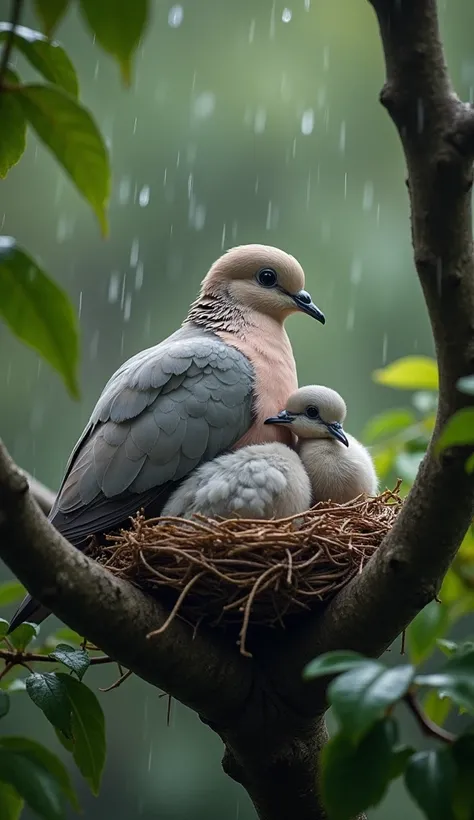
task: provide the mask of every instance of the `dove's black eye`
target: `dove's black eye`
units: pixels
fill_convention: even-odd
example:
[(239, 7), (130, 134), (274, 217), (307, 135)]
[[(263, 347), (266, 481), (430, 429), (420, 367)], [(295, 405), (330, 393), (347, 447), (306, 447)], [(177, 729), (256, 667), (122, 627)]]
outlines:
[(257, 274), (257, 280), (263, 287), (270, 288), (275, 286), (277, 282), (277, 275), (274, 270), (269, 268), (263, 269)]
[(306, 415), (311, 419), (315, 419), (319, 417), (319, 411), (317, 407), (313, 406), (308, 406), (306, 409)]

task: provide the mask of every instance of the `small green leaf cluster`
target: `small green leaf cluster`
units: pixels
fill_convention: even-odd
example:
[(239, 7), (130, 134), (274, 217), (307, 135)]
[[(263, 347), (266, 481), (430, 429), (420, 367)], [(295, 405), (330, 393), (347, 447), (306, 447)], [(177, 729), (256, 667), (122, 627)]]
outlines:
[[(107, 211), (111, 184), (111, 172), (108, 150), (92, 114), (80, 101), (79, 84), (75, 68), (63, 47), (50, 38), (72, 3), (68, 0), (35, 0), (34, 7), (43, 32), (0, 21), (0, 135), (0, 179), (4, 179), (25, 152), (28, 128), (51, 153), (96, 215), (103, 235), (108, 233)], [(0, 316), (19, 339), (37, 351), (61, 376), (70, 394), (77, 399), (79, 393), (77, 379), (79, 348), (76, 314), (66, 294), (12, 237), (0, 236)], [(86, 27), (100, 47), (118, 61), (124, 85), (130, 86), (133, 58), (147, 25), (149, 12), (149, 0), (136, 0), (132, 3), (121, 0), (79, 0), (78, 6)], [(38, 74), (42, 82), (25, 83), (9, 64), (9, 58), (19, 51)]]
[[(339, 727), (322, 752), (320, 777), (322, 797), (330, 820), (349, 820), (359, 813), (380, 803), (393, 780), (403, 776), (406, 789), (428, 820), (466, 820), (474, 816), (474, 779), (472, 775), (474, 763), (474, 711), (474, 644), (470, 642), (461, 645), (444, 641), (441, 647), (448, 657), (437, 673), (421, 674), (415, 665), (407, 664), (390, 668), (380, 661), (368, 658), (353, 652), (331, 652), (317, 658), (306, 667), (304, 674), (308, 681), (329, 675), (332, 679), (327, 688), (327, 698)], [(439, 738), (440, 748), (418, 750), (401, 742), (398, 722), (394, 715), (394, 707), (402, 701), (414, 714), (420, 726), (429, 736)], [(425, 691), (465, 716), (466, 726), (459, 736), (451, 736), (430, 718), (419, 704)]]
[[(27, 696), (43, 713), (54, 729), (57, 737), (73, 759), (94, 794), (98, 794), (106, 756), (106, 742), (104, 714), (95, 693), (82, 681), (90, 665), (91, 656), (81, 645), (80, 636), (68, 629), (60, 629), (42, 645), (38, 644), (39, 626), (26, 622), (7, 635), (9, 624), (8, 620), (0, 619), (0, 650), (4, 667), (0, 673), (0, 719), (7, 715), (15, 699)], [(25, 803), (43, 820), (64, 820), (68, 804), (79, 812), (79, 804), (67, 770), (61, 760), (44, 746), (27, 738), (5, 736), (0, 730), (0, 817), (4, 820), (17, 820)], [(16, 582), (8, 582), (0, 586), (0, 605), (11, 603), (24, 594), (24, 588)], [(39, 660), (44, 661), (52, 671), (33, 671), (32, 666)], [(25, 665), (29, 671), (26, 676), (18, 677), (19, 672), (23, 673)]]

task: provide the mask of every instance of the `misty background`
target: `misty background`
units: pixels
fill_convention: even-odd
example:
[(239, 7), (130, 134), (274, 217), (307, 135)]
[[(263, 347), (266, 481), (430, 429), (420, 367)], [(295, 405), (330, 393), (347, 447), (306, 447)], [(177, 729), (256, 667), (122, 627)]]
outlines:
[[(82, 101), (90, 108), (109, 144), (113, 170), (109, 240), (102, 240), (92, 213), (46, 151), (29, 133), (28, 152), (0, 187), (0, 232), (13, 236), (66, 289), (77, 308), (82, 332), (81, 400), (71, 401), (58, 376), (0, 325), (0, 433), (14, 459), (44, 483), (57, 489), (68, 457), (107, 379), (126, 358), (166, 337), (180, 324), (210, 264), (228, 247), (253, 242), (276, 245), (297, 256), (306, 271), (306, 286), (328, 319), (325, 328), (300, 314), (286, 324), (293, 344), (300, 383), (322, 382), (340, 391), (348, 403), (347, 429), (357, 437), (371, 415), (409, 398), (371, 382), (371, 371), (398, 357), (415, 353), (433, 355), (430, 328), (412, 260), (403, 155), (395, 129), (377, 99), (384, 78), (382, 54), (375, 18), (367, 0), (258, 0), (184, 0), (179, 4), (155, 0), (149, 29), (137, 56), (131, 90), (123, 90), (116, 64), (93, 45), (79, 18), (71, 12), (56, 33), (78, 70)], [(220, 771), (221, 743), (192, 713), (174, 702), (167, 727), (167, 698), (134, 677), (117, 690), (100, 696), (107, 720), (108, 757), (100, 798), (92, 798), (72, 765), (86, 819), (250, 820), (255, 814), (243, 790)], [(474, 83), (474, 6), (467, 0), (440, 3), (444, 41), (454, 83), (461, 97), (472, 100)], [(23, 693), (18, 693), (3, 724), (7, 733), (34, 735), (64, 757), (52, 728)], [(382, 807), (369, 813), (371, 820), (414, 820), (420, 816), (397, 784)], [(87, 673), (92, 688), (112, 684), (116, 670), (101, 667)], [(36, 76), (19, 56), (16, 61), (24, 79)], [(25, 4), (24, 25), (37, 26), (29, 4)], [(10, 3), (0, 0), (0, 20), (8, 19)], [(52, 618), (42, 629), (42, 636), (56, 625)], [(390, 654), (398, 661), (398, 644)], [(407, 740), (415, 729), (407, 723)], [(1, 580), (11, 577), (2, 567)]]

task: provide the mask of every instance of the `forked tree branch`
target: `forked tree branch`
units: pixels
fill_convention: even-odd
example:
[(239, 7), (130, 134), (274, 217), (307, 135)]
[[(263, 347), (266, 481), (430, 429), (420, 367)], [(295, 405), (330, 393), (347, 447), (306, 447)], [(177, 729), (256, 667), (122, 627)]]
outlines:
[[(458, 447), (437, 457), (433, 446), (447, 419), (462, 406), (472, 404), (472, 399), (460, 393), (455, 386), (460, 377), (474, 373), (474, 267), (471, 206), (472, 166), (474, 155), (474, 110), (457, 99), (451, 87), (440, 38), (436, 0), (369, 0), (376, 13), (385, 56), (386, 81), (379, 97), (398, 130), (407, 165), (414, 259), (432, 327), (439, 369), (439, 401), (435, 433), (411, 490), (392, 529), (364, 571), (331, 602), (322, 618), (315, 618), (287, 643), (294, 662), (285, 664), (285, 669), (301, 668), (317, 654), (337, 648), (350, 649), (378, 657), (422, 608), (437, 595), (443, 577), (458, 549), (474, 513), (474, 478), (465, 471), (466, 450)], [(312, 715), (318, 686), (303, 686), (292, 674), (287, 684), (292, 698), (299, 698), (303, 709)]]
[[(412, 489), (393, 528), (362, 574), (343, 589), (320, 617), (313, 617), (283, 638), (269, 639), (252, 661), (240, 657), (235, 650), (202, 630), (196, 635), (178, 618), (160, 638), (147, 642), (146, 633), (163, 623), (165, 614), (160, 605), (77, 552), (47, 522), (29, 496), (25, 480), (0, 448), (0, 556), (36, 596), (71, 626), (137, 674), (195, 709), (221, 736), (226, 746), (225, 770), (248, 790), (261, 820), (290, 820), (294, 813), (301, 820), (325, 820), (316, 785), (316, 759), (325, 737), (321, 716), (325, 708), (324, 687), (301, 683), (301, 669), (316, 654), (335, 649), (351, 649), (378, 656), (435, 595), (474, 513), (474, 478), (464, 472), (465, 452), (459, 448), (437, 457), (431, 444)], [(457, 379), (474, 371), (474, 267), (471, 224), (472, 161), (474, 157), (474, 112), (458, 100), (451, 88), (439, 35), (436, 0), (369, 0), (376, 13), (385, 56), (387, 78), (380, 98), (398, 130), (406, 158), (415, 262), (431, 321), (439, 366), (440, 390), (434, 441), (450, 414), (471, 401), (456, 390)]]

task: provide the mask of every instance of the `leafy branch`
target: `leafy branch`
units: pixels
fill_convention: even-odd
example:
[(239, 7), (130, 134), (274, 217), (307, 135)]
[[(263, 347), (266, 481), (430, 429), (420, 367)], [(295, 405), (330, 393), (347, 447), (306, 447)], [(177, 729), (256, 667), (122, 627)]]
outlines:
[(15, 35), (15, 31), (20, 21), (22, 10), (24, 0), (12, 0), (12, 7), (10, 27), (5, 43), (0, 60), (0, 88), (2, 88), (6, 78), (6, 74), (14, 43)]

